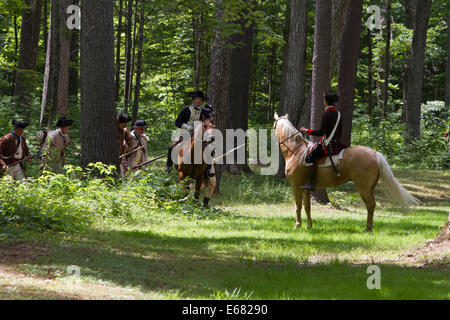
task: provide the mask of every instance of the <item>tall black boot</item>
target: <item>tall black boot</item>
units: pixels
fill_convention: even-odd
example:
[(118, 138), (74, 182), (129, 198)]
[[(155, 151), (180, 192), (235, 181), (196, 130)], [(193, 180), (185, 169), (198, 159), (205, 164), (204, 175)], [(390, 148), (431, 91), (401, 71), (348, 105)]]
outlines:
[(209, 203), (210, 199), (206, 197), (204, 197), (203, 206), (207, 208), (209, 207)]
[(172, 151), (173, 147), (169, 147), (168, 150), (168, 154), (167, 159), (165, 172), (168, 173), (171, 171), (173, 164), (173, 162), (171, 156)]
[(316, 175), (317, 165), (315, 164), (312, 166), (308, 167), (308, 171), (307, 184), (304, 186), (302, 186), (299, 188), (311, 191), (315, 191), (316, 187)]
[(211, 171), (212, 165), (207, 165), (207, 169), (205, 173), (205, 179), (208, 179), (215, 176), (215, 173), (211, 173)]

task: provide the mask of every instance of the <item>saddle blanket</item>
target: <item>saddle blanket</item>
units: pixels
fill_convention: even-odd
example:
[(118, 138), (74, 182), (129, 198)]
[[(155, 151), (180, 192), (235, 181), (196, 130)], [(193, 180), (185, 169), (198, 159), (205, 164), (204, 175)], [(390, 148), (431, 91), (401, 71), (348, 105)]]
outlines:
[[(317, 161), (318, 165), (318, 167), (331, 167), (332, 165), (329, 156), (327, 156), (322, 158)], [(306, 158), (310, 151), (310, 150), (313, 146), (312, 144), (311, 146), (307, 148), (302, 157), (300, 162), (302, 166), (311, 166), (314, 164), (310, 163), (306, 163)], [(336, 167), (338, 166), (340, 162), (343, 158), (343, 156), (345, 149), (344, 149), (337, 155), (332, 156), (333, 161)]]

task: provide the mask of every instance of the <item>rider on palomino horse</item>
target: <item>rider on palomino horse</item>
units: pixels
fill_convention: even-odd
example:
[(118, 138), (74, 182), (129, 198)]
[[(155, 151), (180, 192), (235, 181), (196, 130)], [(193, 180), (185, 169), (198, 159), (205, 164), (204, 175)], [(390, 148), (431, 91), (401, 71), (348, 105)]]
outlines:
[(321, 124), (321, 128), (318, 130), (307, 129), (303, 127), (299, 130), (311, 136), (317, 136), (321, 137), (320, 142), (313, 147), (313, 151), (306, 157), (306, 162), (314, 165), (309, 167), (308, 178), (308, 184), (300, 188), (304, 189), (314, 191), (316, 186), (316, 179), (317, 161), (322, 158), (329, 155), (332, 156), (339, 154), (345, 146), (340, 140), (342, 133), (342, 120), (340, 112), (336, 110), (335, 105), (339, 100), (338, 94), (328, 93), (324, 93), (324, 100), (325, 112), (322, 118)]

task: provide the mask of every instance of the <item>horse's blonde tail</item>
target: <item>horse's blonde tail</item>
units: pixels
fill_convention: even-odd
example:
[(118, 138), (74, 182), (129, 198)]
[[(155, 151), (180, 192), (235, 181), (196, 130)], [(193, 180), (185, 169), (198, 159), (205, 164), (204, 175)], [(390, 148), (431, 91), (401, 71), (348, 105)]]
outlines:
[(393, 203), (400, 204), (400, 206), (404, 208), (408, 208), (412, 206), (417, 205), (422, 202), (416, 198), (409, 193), (397, 180), (394, 175), (386, 159), (383, 154), (377, 152), (377, 158), (380, 170), (380, 178), (384, 184), (384, 188), (387, 196)]

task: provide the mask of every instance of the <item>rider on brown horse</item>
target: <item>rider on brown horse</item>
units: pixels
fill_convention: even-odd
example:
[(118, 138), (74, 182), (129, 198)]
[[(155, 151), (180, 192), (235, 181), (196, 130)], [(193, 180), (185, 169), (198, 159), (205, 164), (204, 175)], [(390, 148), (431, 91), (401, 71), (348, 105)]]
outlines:
[(313, 164), (309, 168), (307, 185), (300, 187), (303, 189), (314, 191), (316, 186), (316, 180), (317, 160), (329, 155), (331, 156), (339, 154), (345, 146), (340, 140), (342, 133), (342, 120), (340, 112), (335, 108), (335, 104), (340, 100), (337, 94), (329, 93), (324, 93), (324, 100), (325, 112), (322, 118), (321, 124), (321, 128), (318, 130), (307, 129), (303, 127), (299, 130), (309, 135), (322, 137), (317, 145), (313, 147), (313, 151), (306, 157), (306, 162)]

